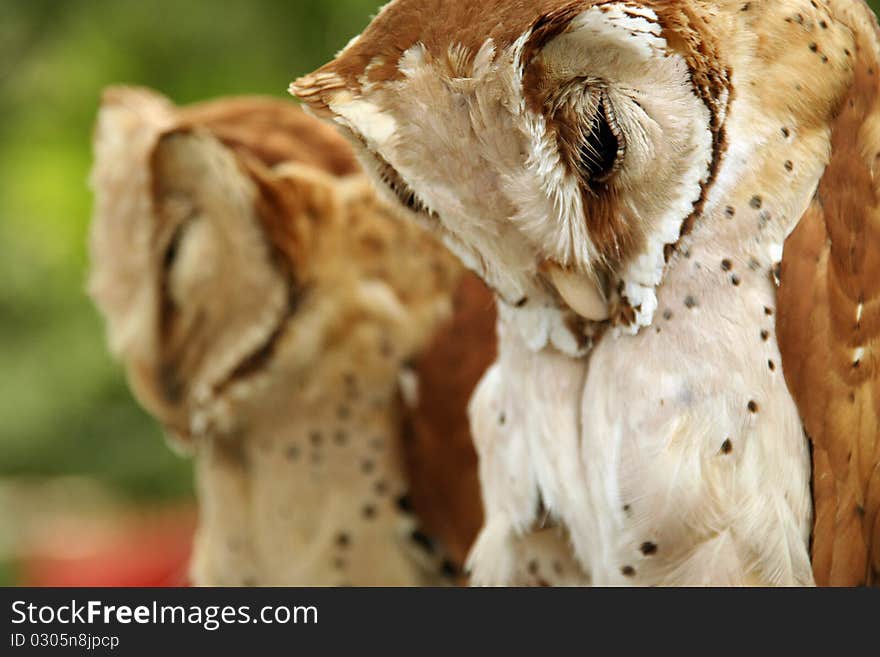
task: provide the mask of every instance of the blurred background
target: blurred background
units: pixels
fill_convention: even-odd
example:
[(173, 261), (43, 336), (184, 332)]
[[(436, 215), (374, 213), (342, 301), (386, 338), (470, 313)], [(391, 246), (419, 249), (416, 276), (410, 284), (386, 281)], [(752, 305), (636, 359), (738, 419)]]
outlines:
[(87, 272), (86, 237), (91, 205), (88, 185), (91, 130), (101, 89), (109, 84), (127, 83), (151, 86), (181, 104), (223, 95), (266, 94), (284, 97), (288, 82), (326, 61), (365, 25), (382, 0), (150, 0), (0, 0), (0, 315), (0, 584), (182, 584), (193, 523), (190, 462), (170, 452), (157, 425), (132, 401), (120, 369), (106, 353), (102, 324), (84, 292)]
[(381, 0), (150, 0), (0, 0), (0, 303), (0, 584), (166, 584), (183, 582), (193, 520), (191, 463), (169, 451), (159, 427), (138, 407), (127, 390), (121, 370), (106, 352), (102, 323), (85, 293), (87, 270), (86, 239), (92, 204), (88, 184), (91, 132), (102, 87), (125, 82), (153, 87), (181, 104), (223, 95), (260, 94), (285, 97), (288, 82), (325, 62), (367, 24)]

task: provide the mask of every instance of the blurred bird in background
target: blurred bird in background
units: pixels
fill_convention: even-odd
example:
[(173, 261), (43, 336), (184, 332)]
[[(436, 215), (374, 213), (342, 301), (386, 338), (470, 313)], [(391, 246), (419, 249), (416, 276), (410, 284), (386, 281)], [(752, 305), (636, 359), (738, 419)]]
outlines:
[(91, 235), (91, 293), (106, 319), (110, 346), (125, 365), (131, 386), (141, 403), (162, 423), (175, 445), (194, 456), (200, 517), (192, 566), (193, 582), (204, 585), (434, 585), (458, 582), (460, 567), (482, 520), (476, 466), (465, 410), (472, 389), (494, 355), (494, 310), (489, 292), (426, 232), (396, 217), (360, 173), (347, 143), (330, 128), (304, 115), (293, 103), (259, 98), (235, 98), (179, 108), (157, 94), (140, 88), (111, 88), (104, 94), (94, 139), (95, 162), (92, 180), (96, 202)]

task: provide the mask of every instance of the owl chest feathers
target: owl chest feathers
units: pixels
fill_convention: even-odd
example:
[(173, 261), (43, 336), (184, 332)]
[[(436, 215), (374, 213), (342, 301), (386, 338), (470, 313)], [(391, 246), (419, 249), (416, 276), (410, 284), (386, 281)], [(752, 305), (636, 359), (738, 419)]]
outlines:
[[(695, 248), (674, 266), (660, 295), (657, 322), (636, 336), (606, 334), (587, 357), (575, 359), (553, 351), (532, 352), (502, 314), (501, 351), (497, 373), (490, 373), (472, 406), (486, 489), (510, 492), (487, 501), (487, 509), (508, 518), (513, 526), (524, 532), (546, 519), (535, 516), (542, 507), (567, 528), (576, 556), (596, 584), (754, 583), (807, 584), (812, 581), (808, 552), (810, 521), (809, 460), (803, 428), (784, 381), (774, 334), (774, 289), (765, 266), (751, 269), (747, 260), (727, 261), (717, 252)], [(515, 478), (487, 483), (487, 479), (512, 473)], [(506, 463), (496, 471), (492, 463)]]
[[(804, 428), (785, 382), (775, 332), (776, 296), (773, 273), (782, 256), (784, 241), (802, 216), (829, 159), (829, 136), (826, 125), (798, 115), (794, 106), (768, 108), (747, 73), (734, 78), (737, 91), (726, 128), (728, 144), (700, 217), (667, 266), (651, 323), (634, 336), (607, 332), (587, 356), (567, 362), (560, 355), (526, 353), (527, 345), (515, 338), (521, 320), (513, 309), (508, 313), (510, 330), (502, 332), (501, 373), (496, 378), (495, 404), (529, 400), (519, 412), (522, 428), (499, 435), (507, 459), (525, 458), (518, 480), (534, 488), (533, 496), (567, 527), (575, 553), (595, 584), (811, 584), (809, 541), (811, 519), (810, 462)], [(535, 524), (531, 506), (520, 504), (510, 520), (518, 528)], [(479, 416), (479, 397), (473, 406)]]
[[(575, 554), (595, 584), (808, 584), (812, 582), (808, 550), (811, 516), (809, 457), (803, 427), (784, 379), (775, 332), (776, 288), (772, 277), (786, 236), (804, 209), (792, 197), (809, 198), (818, 181), (827, 144), (827, 133), (803, 134), (795, 146), (774, 122), (756, 118), (748, 127), (733, 123), (733, 133), (771, 145), (761, 176), (732, 150), (702, 219), (668, 264), (652, 324), (635, 335), (610, 330), (597, 337), (591, 351), (583, 357), (570, 357), (551, 347), (535, 351), (522, 328), (528, 308), (501, 308), (499, 374), (489, 377), (472, 407), (483, 459), (516, 464), (518, 492), (496, 502), (499, 514), (523, 531), (542, 521), (533, 511), (543, 507), (567, 528)], [(486, 464), (483, 488), (511, 489), (503, 482), (485, 485), (495, 471)], [(505, 427), (485, 417), (501, 413), (507, 420)], [(789, 172), (788, 161), (813, 163)]]

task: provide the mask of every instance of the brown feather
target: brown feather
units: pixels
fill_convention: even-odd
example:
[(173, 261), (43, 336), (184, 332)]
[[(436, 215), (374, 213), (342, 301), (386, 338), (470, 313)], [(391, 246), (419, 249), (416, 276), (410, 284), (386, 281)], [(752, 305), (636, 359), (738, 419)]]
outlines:
[(404, 442), (404, 453), (410, 479), (413, 506), (428, 533), (439, 538), (458, 567), (462, 565), (483, 521), (476, 455), (471, 437), (466, 408), (471, 395), (483, 373), (495, 359), (495, 317), (493, 296), (476, 276), (469, 274), (463, 278), (455, 296), (453, 319), (437, 333), (432, 343), (416, 364), (420, 385), (419, 402), (406, 419), (411, 430)]
[(257, 158), (268, 166), (292, 162), (313, 166), (333, 175), (342, 176), (357, 173), (359, 169), (349, 145), (332, 127), (316, 122), (289, 102), (266, 97), (239, 97), (205, 102), (181, 108), (176, 113), (181, 128), (200, 127), (208, 130), (225, 145), (240, 154), (244, 153)]
[(815, 516), (812, 557), (818, 585), (880, 585), (880, 351), (880, 181), (875, 178), (880, 150), (878, 134), (870, 129), (880, 118), (880, 85), (876, 21), (864, 5), (846, 2), (848, 11), (842, 17), (858, 37), (852, 85), (832, 125), (832, 155), (812, 204), (785, 246), (779, 293), (778, 332), (787, 382), (796, 400), (813, 445), (814, 463), (813, 479)]

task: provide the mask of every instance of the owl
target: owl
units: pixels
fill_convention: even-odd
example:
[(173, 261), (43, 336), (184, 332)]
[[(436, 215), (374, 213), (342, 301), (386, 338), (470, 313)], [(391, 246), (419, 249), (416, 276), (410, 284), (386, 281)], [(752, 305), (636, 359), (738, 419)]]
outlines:
[(392, 0), (334, 61), (291, 85), (316, 115), (333, 122), (354, 145), (375, 183), (416, 221), (431, 228), (494, 291), (498, 304), (498, 355), (475, 391), (470, 410), (485, 510), (485, 522), (469, 558), (474, 584), (521, 584), (523, 543), (548, 524), (559, 527), (552, 549), (569, 551), (579, 569), (562, 579), (602, 585), (850, 585), (880, 584), (880, 177), (880, 54), (876, 19), (862, 0), (498, 0), (478, 4), (445, 0)]
[(358, 168), (349, 146), (330, 128), (303, 114), (293, 102), (256, 98), (226, 99), (180, 108), (145, 88), (112, 88), (103, 97), (96, 130), (90, 292), (106, 320), (111, 348), (125, 365), (131, 387), (142, 404), (195, 461), (199, 515), (191, 578), (200, 585), (443, 585), (460, 581), (459, 567), (482, 521), (476, 466), (465, 409), (472, 389), (494, 356), (494, 312), (491, 296), (430, 234), (397, 216), (375, 193)]

